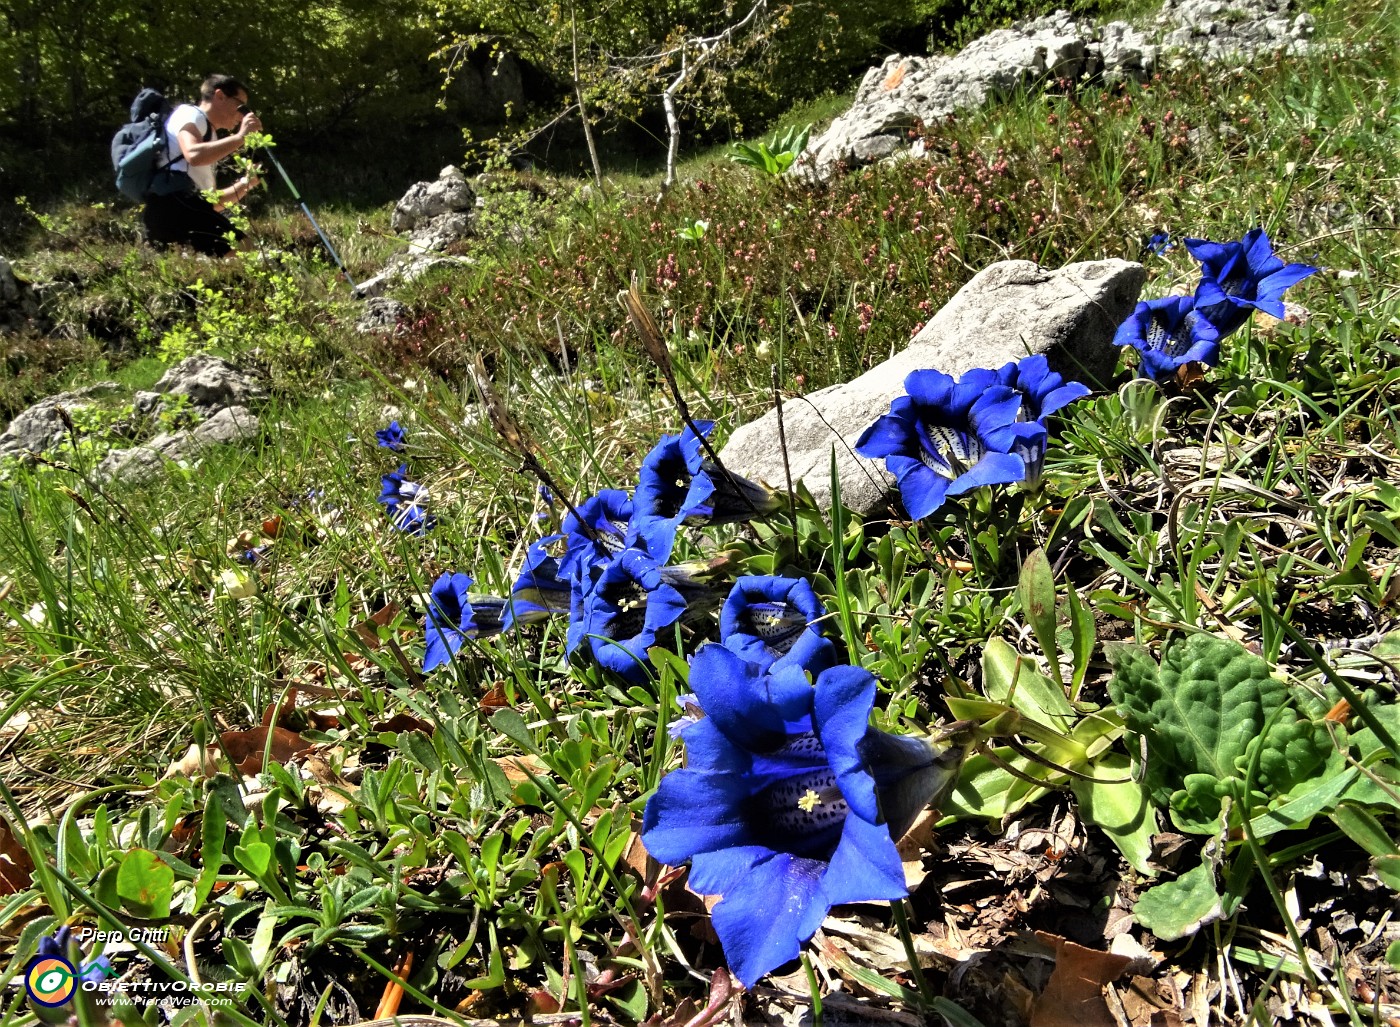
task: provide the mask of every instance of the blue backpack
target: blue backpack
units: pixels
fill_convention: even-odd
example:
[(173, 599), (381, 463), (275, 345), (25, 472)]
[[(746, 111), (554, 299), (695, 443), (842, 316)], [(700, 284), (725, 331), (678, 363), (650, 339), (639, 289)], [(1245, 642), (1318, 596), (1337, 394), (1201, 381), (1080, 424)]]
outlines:
[(158, 89), (146, 88), (137, 95), (130, 108), (130, 121), (117, 132), (112, 141), (111, 154), (118, 190), (133, 201), (142, 202), (148, 197), (156, 174), (170, 163), (166, 145), (165, 122), (173, 108)]

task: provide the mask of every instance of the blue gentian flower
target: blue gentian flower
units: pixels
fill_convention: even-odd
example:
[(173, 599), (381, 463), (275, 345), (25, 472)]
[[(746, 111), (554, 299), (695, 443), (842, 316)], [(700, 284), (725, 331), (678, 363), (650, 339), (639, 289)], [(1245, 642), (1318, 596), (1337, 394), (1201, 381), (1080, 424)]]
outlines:
[(765, 670), (793, 664), (814, 675), (836, 663), (835, 647), (821, 632), (818, 623), (827, 613), (807, 579), (770, 576), (743, 576), (736, 580), (720, 614), (720, 641), (727, 649)]
[(681, 524), (700, 525), (732, 523), (770, 514), (781, 508), (782, 500), (771, 488), (725, 470), (704, 455), (701, 439), (708, 436), (713, 427), (712, 421), (697, 421), (698, 435), (687, 425), (680, 435), (664, 435), (643, 460), (633, 498), (634, 512), (629, 539), (663, 561), (673, 548), (675, 534)]
[(1160, 256), (1175, 247), (1168, 232), (1158, 232), (1144, 239), (1142, 243), (1140, 258), (1148, 256)]
[(1238, 242), (1220, 243), (1190, 238), (1185, 240), (1188, 250), (1202, 265), (1202, 277), (1195, 294), (1196, 310), (1214, 325), (1222, 338), (1243, 326), (1255, 308), (1280, 319), (1286, 317), (1282, 297), (1286, 289), (1318, 271), (1317, 267), (1295, 263), (1286, 263), (1275, 255), (1270, 242), (1262, 227), (1255, 227)]
[(717, 598), (712, 588), (698, 577), (690, 565), (663, 566), (644, 551), (630, 547), (593, 571), (590, 580), (576, 584), (566, 651), (573, 652), (586, 640), (598, 663), (635, 684), (644, 680), (648, 649), (660, 641), (662, 634), (685, 618), (693, 618), (712, 607)]
[(713, 421), (696, 422), (701, 434), (694, 434), (688, 425), (681, 434), (665, 434), (644, 458), (633, 498), (634, 511), (630, 537), (663, 561), (669, 556), (678, 527), (689, 518), (699, 519), (714, 488), (711, 478), (700, 470), (704, 457), (701, 439), (713, 429)]
[[(586, 571), (595, 565), (606, 562), (625, 548), (634, 507), (631, 498), (623, 490), (605, 489), (577, 505), (577, 517), (572, 511), (565, 516), (561, 526), (565, 541), (565, 555), (560, 562), (560, 576), (568, 580), (576, 580), (587, 576)], [(664, 560), (670, 555), (668, 550), (657, 558)]]
[(1065, 382), (1060, 374), (1050, 370), (1047, 358), (1042, 354), (1035, 354), (1005, 365), (996, 373), (999, 383), (1013, 389), (1021, 398), (1011, 451), (1021, 457), (1026, 469), (1026, 484), (1033, 489), (1040, 483), (1048, 437), (1045, 419), (1075, 400), (1089, 394), (1090, 388), (1076, 381)]
[(997, 380), (996, 372), (984, 369), (970, 370), (956, 382), (943, 372), (930, 369), (911, 372), (904, 381), (907, 394), (893, 400), (889, 413), (878, 418), (858, 439), (855, 452), (868, 458), (885, 458), (886, 468), (896, 476), (907, 513), (917, 521), (939, 509), (947, 496), (962, 494), (983, 485), (1006, 484), (1022, 480), (1027, 472), (1022, 458), (1009, 451), (1017, 439), (1015, 427), (1021, 396)]
[(474, 581), (468, 574), (443, 572), (431, 587), (430, 603), (425, 622), (426, 649), (422, 669), (427, 672), (449, 662), (465, 641), (497, 634), (503, 630), (506, 600), (489, 596), (469, 596), (468, 592)]
[(401, 464), (397, 470), (381, 476), (382, 490), (378, 502), (385, 506), (395, 528), (409, 534), (421, 536), (436, 526), (436, 518), (427, 511), (426, 506), (429, 496), (428, 491), (424, 486), (407, 480), (407, 464)]
[(1158, 299), (1139, 302), (1134, 311), (1118, 328), (1113, 343), (1117, 346), (1133, 346), (1140, 354), (1139, 373), (1143, 376), (1159, 380), (1174, 376), (1180, 366), (1194, 361), (1211, 366), (1218, 361), (1220, 333), (1215, 325), (1201, 315), (1193, 297), (1169, 296)]
[(403, 452), (407, 447), (407, 441), (406, 434), (397, 420), (392, 420), (386, 429), (376, 431), (377, 447), (386, 448), (394, 452)]
[(692, 658), (690, 682), (707, 716), (682, 729), (688, 767), (665, 776), (644, 810), (642, 841), (653, 858), (671, 865), (691, 859), (689, 887), (700, 894), (723, 896), (711, 915), (732, 972), (749, 988), (766, 973), (795, 958), (834, 904), (902, 898), (908, 893), (895, 841), (929, 802), (941, 801), (954, 784), (962, 752), (941, 752), (925, 739), (887, 735), (868, 726), (877, 686), (874, 677), (860, 667), (838, 666), (821, 672), (814, 687), (794, 664), (768, 673), (719, 645), (707, 645)]
[[(44, 936), (39, 940), (36, 958), (51, 958), (62, 959), (71, 963), (78, 971), (78, 981), (84, 983), (99, 983), (115, 974), (112, 965), (107, 956), (99, 956), (85, 964), (81, 962), (82, 954), (72, 942), (71, 927), (66, 925), (59, 928), (54, 934)], [(76, 960), (70, 958), (70, 950), (74, 950), (71, 955), (76, 955)]]
[(552, 616), (569, 614), (571, 607), (571, 582), (561, 577), (559, 561), (548, 551), (551, 545), (563, 539), (563, 535), (551, 535), (536, 542), (527, 549), (525, 562), (513, 585), (504, 620), (503, 630), (509, 630), (518, 624), (536, 623)]
[(255, 565), (263, 561), (272, 548), (272, 543), (266, 543), (256, 547), (250, 548), (240, 554), (239, 559), (244, 562)]

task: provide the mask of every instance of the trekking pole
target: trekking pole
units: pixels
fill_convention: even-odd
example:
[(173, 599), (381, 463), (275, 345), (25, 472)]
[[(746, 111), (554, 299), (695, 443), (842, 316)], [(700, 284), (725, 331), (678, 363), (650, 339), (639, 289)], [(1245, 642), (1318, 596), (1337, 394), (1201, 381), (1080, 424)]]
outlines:
[(287, 174), (285, 170), (270, 149), (264, 149), (263, 153), (270, 159), (286, 184), (288, 188), (317, 233), (324, 247), (332, 258), (353, 290), (357, 287), (355, 282), (348, 271), (325, 233), (313, 215), (307, 204), (301, 196)]
[[(262, 152), (269, 158), (320, 238), (323, 245), (353, 290), (358, 287), (341, 260), (329, 239), (313, 215), (307, 204), (301, 196), (285, 170), (270, 148), (263, 148)], [(239, 112), (246, 115), (249, 111), (246, 105), (239, 105)]]

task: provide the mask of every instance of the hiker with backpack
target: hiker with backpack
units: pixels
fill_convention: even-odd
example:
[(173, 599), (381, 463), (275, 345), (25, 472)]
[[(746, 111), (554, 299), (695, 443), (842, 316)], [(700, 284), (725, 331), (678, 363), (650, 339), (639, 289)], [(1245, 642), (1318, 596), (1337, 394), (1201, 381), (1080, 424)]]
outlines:
[[(118, 186), (126, 195), (146, 200), (143, 216), (148, 241), (159, 247), (174, 243), (189, 245), (200, 253), (221, 257), (231, 251), (230, 232), (235, 240), (244, 237), (221, 211), (241, 201), (259, 180), (247, 175), (221, 190), (212, 204), (203, 193), (216, 188), (215, 164), (243, 146), (248, 135), (261, 130), (261, 121), (247, 109), (248, 91), (235, 77), (213, 74), (202, 83), (199, 104), (180, 104), (166, 115), (164, 98), (153, 90), (145, 90), (132, 105), (132, 121), (113, 141), (113, 158), (118, 174)], [(230, 133), (216, 139), (215, 129)]]

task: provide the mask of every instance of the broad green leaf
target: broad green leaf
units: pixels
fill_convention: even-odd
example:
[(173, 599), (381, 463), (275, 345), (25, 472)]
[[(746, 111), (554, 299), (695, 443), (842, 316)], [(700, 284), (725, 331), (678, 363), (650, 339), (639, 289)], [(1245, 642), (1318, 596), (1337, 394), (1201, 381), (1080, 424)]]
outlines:
[[(1107, 688), (1126, 720), (1130, 733), (1146, 738), (1148, 752), (1147, 781), (1154, 803), (1169, 806), (1178, 829), (1211, 834), (1218, 824), (1223, 796), (1242, 793), (1245, 773), (1255, 746), (1262, 746), (1253, 788), (1268, 795), (1283, 795), (1323, 764), (1332, 748), (1322, 727), (1302, 718), (1291, 707), (1288, 686), (1271, 676), (1268, 664), (1236, 644), (1202, 633), (1168, 644), (1160, 668), (1144, 649), (1128, 643), (1108, 647), (1115, 673)], [(1273, 717), (1267, 738), (1260, 737)]]
[(1081, 816), (1104, 831), (1134, 868), (1146, 876), (1155, 876), (1156, 872), (1149, 864), (1152, 836), (1157, 830), (1157, 810), (1151, 805), (1145, 784), (1130, 779), (1131, 765), (1128, 756), (1113, 752), (1092, 764), (1091, 773), (1097, 778), (1129, 778), (1129, 780), (1108, 782), (1095, 780), (1070, 779), (1070, 785), (1079, 804)]
[(170, 915), (170, 906), (175, 874), (154, 852), (143, 849), (134, 849), (123, 858), (116, 879), (116, 890), (122, 901), (123, 907), (138, 916), (148, 919), (164, 919)]
[(1028, 555), (1021, 568), (1017, 591), (1023, 612), (1057, 679), (1062, 680), (1056, 636), (1055, 590), (1050, 563), (1043, 549), (1038, 547)]
[(255, 878), (261, 878), (266, 874), (271, 864), (272, 854), (272, 847), (263, 842), (259, 841), (250, 841), (247, 845), (239, 844), (234, 847), (234, 857), (238, 864), (246, 870)]
[(1216, 889), (1214, 869), (1207, 863), (1202, 863), (1173, 881), (1155, 886), (1144, 893), (1134, 907), (1134, 918), (1162, 941), (1173, 941), (1193, 934), (1203, 925), (1223, 916), (1222, 900)]
[[(966, 760), (953, 791), (943, 805), (942, 812), (955, 818), (970, 817), (992, 820), (1000, 820), (1039, 798), (1049, 790), (1048, 786), (1036, 786), (995, 765), (983, 754), (977, 754)], [(1015, 754), (1010, 749), (999, 749), (996, 753), (1002, 760), (1031, 777), (1053, 773), (1049, 769)]]
[(1062, 732), (1068, 730), (1076, 717), (1066, 698), (1062, 688), (1040, 673), (1032, 661), (1022, 657), (1003, 639), (993, 638), (984, 647), (982, 663), (985, 693), (991, 701), (1008, 703), (1033, 720)]

